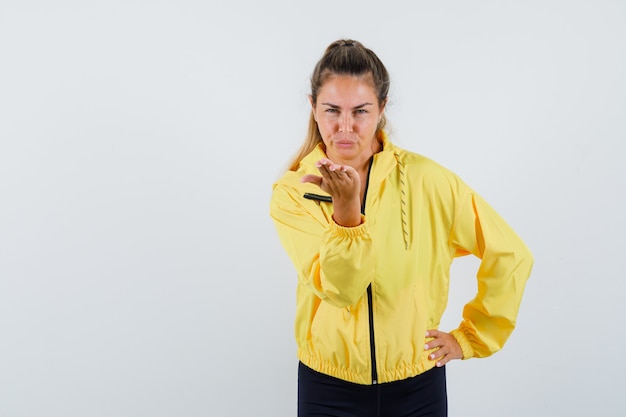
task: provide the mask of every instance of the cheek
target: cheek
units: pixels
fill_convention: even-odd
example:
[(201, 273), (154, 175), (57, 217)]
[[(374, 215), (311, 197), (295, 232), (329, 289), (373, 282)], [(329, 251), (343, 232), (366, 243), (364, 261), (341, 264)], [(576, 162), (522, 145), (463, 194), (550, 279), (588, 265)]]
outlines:
[(376, 131), (377, 123), (376, 119), (372, 118), (363, 118), (359, 120), (358, 120), (354, 123), (353, 128), (355, 131), (366, 132), (372, 130)]
[(338, 129), (338, 124), (333, 122), (332, 120), (322, 119), (323, 120), (318, 120), (318, 128), (324, 139), (333, 133), (335, 133)]

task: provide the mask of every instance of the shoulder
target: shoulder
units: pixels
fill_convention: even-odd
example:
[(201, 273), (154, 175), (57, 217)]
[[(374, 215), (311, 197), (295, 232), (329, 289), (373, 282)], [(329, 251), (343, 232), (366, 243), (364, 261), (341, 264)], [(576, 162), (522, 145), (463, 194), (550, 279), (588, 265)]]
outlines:
[(315, 165), (317, 161), (325, 156), (323, 152), (320, 148), (316, 148), (305, 157), (304, 157), (295, 171), (289, 170), (283, 173), (281, 177), (274, 182), (272, 186), (272, 195), (271, 202), (273, 205), (281, 202), (284, 204), (315, 204), (308, 200), (303, 198), (304, 194), (309, 193), (323, 195), (327, 195), (316, 186), (310, 183), (302, 183), (301, 178), (306, 174), (320, 175)]
[(440, 184), (444, 183), (457, 186), (464, 184), (461, 178), (451, 170), (437, 161), (422, 154), (394, 146), (394, 152), (399, 165), (404, 169), (410, 181), (414, 181), (418, 180), (426, 185), (431, 184)]

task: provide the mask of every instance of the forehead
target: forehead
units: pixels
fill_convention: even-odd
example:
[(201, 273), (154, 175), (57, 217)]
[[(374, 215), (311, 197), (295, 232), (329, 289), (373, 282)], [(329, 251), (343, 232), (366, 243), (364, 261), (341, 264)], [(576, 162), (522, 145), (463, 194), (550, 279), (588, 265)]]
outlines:
[(318, 102), (323, 102), (329, 100), (334, 104), (341, 105), (339, 104), (349, 105), (354, 104), (358, 105), (364, 102), (377, 102), (377, 96), (374, 89), (372, 76), (369, 74), (363, 76), (343, 75), (331, 75), (326, 78), (319, 91), (318, 96)]

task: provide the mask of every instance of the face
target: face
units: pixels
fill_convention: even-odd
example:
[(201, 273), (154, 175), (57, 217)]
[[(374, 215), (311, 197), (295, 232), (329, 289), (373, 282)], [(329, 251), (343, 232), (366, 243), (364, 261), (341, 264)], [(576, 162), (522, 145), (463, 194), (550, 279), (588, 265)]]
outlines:
[(314, 115), (325, 146), (327, 156), (335, 163), (350, 165), (358, 169), (369, 160), (371, 156), (379, 150), (380, 146), (375, 136), (377, 127), (385, 106), (379, 106), (377, 96), (369, 77), (359, 77), (347, 75), (334, 75), (329, 77), (320, 89), (316, 103), (313, 108)]

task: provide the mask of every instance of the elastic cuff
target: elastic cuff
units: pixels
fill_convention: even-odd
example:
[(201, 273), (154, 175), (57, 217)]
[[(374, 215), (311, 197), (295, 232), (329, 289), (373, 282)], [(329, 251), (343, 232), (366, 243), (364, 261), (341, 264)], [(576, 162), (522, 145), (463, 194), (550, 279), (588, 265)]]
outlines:
[(352, 238), (362, 236), (367, 233), (367, 227), (365, 226), (366, 220), (365, 216), (361, 214), (361, 224), (357, 226), (351, 227), (345, 227), (339, 225), (333, 221), (330, 222), (330, 227), (332, 232), (338, 236), (345, 238)]
[(449, 333), (456, 339), (460, 346), (462, 350), (463, 355), (463, 359), (468, 359), (473, 357), (473, 350), (469, 341), (465, 334), (459, 329), (454, 330)]

